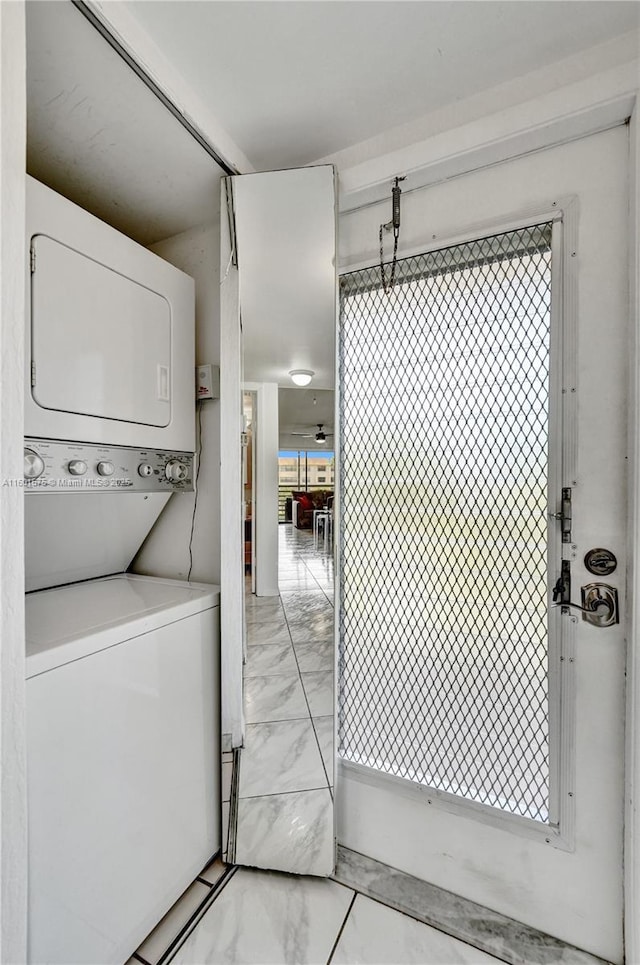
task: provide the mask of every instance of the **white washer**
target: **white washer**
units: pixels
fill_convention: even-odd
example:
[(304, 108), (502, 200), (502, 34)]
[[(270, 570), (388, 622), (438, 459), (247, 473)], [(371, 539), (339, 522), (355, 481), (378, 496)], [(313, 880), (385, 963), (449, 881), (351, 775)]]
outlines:
[(218, 778), (219, 727), (216, 696), (219, 688), (218, 587), (123, 574), (29, 594), (26, 600), (29, 817), (29, 963), (123, 964), (219, 847)]

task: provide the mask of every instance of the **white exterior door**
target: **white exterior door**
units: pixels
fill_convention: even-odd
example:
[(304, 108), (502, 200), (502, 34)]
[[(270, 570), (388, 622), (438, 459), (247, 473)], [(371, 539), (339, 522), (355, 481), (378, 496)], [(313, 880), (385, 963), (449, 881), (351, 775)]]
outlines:
[[(615, 963), (623, 962), (623, 802), (626, 560), (627, 522), (626, 474), (629, 330), (628, 325), (627, 129), (622, 127), (460, 178), (404, 198), (401, 256), (445, 249), (465, 241), (476, 290), (465, 324), (477, 324), (478, 293), (491, 285), (478, 282), (473, 243), (521, 226), (548, 225), (550, 341), (541, 354), (532, 341), (513, 351), (503, 331), (486, 357), (500, 360), (493, 374), (481, 364), (474, 376), (480, 382), (515, 371), (514, 390), (503, 397), (501, 417), (508, 420), (539, 404), (522, 382), (528, 377), (523, 351), (549, 388), (533, 462), (545, 464), (550, 525), (537, 523), (541, 556), (533, 565), (547, 579), (546, 600), (514, 577), (518, 557), (493, 559), (505, 568), (493, 597), (484, 599), (488, 625), (501, 607), (501, 646), (518, 649), (525, 631), (544, 607), (543, 635), (548, 646), (540, 707), (532, 713), (526, 686), (520, 705), (516, 700), (524, 677), (540, 676), (540, 665), (496, 660), (489, 641), (486, 662), (472, 655), (483, 613), (474, 613), (473, 591), (482, 599), (482, 567), (476, 566), (473, 589), (461, 576), (447, 595), (438, 581), (438, 570), (452, 563), (418, 552), (430, 590), (430, 610), (409, 576), (393, 582), (393, 567), (387, 571), (387, 592), (374, 593), (360, 625), (356, 602), (390, 559), (405, 552), (421, 528), (421, 506), (395, 507), (393, 538), (385, 544), (371, 493), (370, 512), (361, 509), (357, 531), (349, 529), (349, 446), (357, 441), (358, 421), (343, 416), (343, 537), (342, 605), (344, 660), (341, 703), (342, 780), (338, 786), (338, 840), (346, 846), (478, 902)], [(375, 727), (376, 671), (348, 641), (365, 637), (372, 610), (380, 614), (385, 657), (420, 626), (430, 628), (424, 649), (404, 648), (430, 681), (429, 688), (405, 686), (403, 713), (393, 707), (393, 688), (381, 695), (395, 722), (366, 745), (367, 727)], [(464, 356), (466, 391), (456, 393), (449, 382), (434, 388), (437, 368), (427, 371), (426, 355), (433, 351), (433, 328), (411, 391), (421, 394), (424, 416), (443, 397), (456, 433), (468, 417), (484, 418), (490, 433), (490, 414), (474, 403), (473, 366), (467, 363), (480, 340), (491, 339), (492, 308), (485, 306), (475, 343), (453, 340), (452, 356)], [(614, 587), (620, 599), (620, 623), (605, 627), (590, 625), (576, 608), (552, 609), (549, 600), (556, 581), (571, 572), (571, 602), (582, 604), (581, 587), (603, 582)], [(342, 234), (342, 264), (349, 273), (364, 266), (382, 216), (376, 208), (349, 215)], [(469, 774), (481, 775), (483, 753), (489, 758), (503, 729), (511, 729), (500, 750), (506, 770), (520, 774), (520, 788), (495, 781), (496, 794), (461, 778), (465, 756), (474, 755)], [(415, 705), (421, 705), (423, 751), (404, 769), (397, 764)], [(489, 570), (492, 564), (471, 532), (461, 532), (453, 550), (463, 565), (472, 558)], [(453, 439), (448, 466), (432, 460), (431, 471), (450, 479), (455, 503), (456, 471), (463, 477), (474, 467), (470, 456), (460, 468)], [(477, 629), (462, 657), (451, 659), (453, 637), (443, 632), (448, 622)], [(584, 559), (590, 550), (609, 549), (618, 563), (608, 576), (590, 572)], [(358, 715), (352, 673), (360, 671), (362, 688), (370, 688), (371, 716)], [(406, 452), (384, 478), (396, 472), (398, 503), (407, 499)], [(501, 462), (511, 468), (532, 439), (523, 435), (526, 418), (510, 437), (517, 453)], [(427, 676), (444, 648), (454, 678)], [(343, 407), (360, 384), (349, 377), (349, 356), (343, 359)], [(356, 546), (372, 549), (366, 564), (356, 567)], [(362, 425), (370, 415), (365, 395), (358, 400)], [(391, 432), (390, 423), (378, 429), (380, 447)], [(403, 525), (410, 510), (415, 521), (408, 536)], [(562, 489), (571, 490), (571, 509), (561, 501)], [(519, 305), (528, 298), (526, 282), (520, 284)], [(402, 434), (394, 422), (396, 448), (402, 449)], [(521, 544), (521, 556), (531, 553), (531, 538)], [(497, 486), (487, 490), (487, 502), (496, 501)], [(511, 239), (504, 275), (517, 244)], [(476, 719), (486, 742), (473, 737)], [(469, 673), (456, 675), (464, 656)], [(540, 274), (537, 300), (547, 283)], [(394, 352), (378, 338), (379, 351)], [(492, 719), (489, 702), (500, 710)], [(531, 247), (517, 257), (530, 259)]]

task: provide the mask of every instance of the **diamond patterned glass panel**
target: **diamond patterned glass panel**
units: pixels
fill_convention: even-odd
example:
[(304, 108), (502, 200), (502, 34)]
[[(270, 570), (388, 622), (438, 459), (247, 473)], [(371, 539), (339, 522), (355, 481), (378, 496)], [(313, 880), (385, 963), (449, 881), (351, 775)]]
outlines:
[(345, 759), (542, 822), (549, 820), (549, 751), (547, 657), (547, 482), (551, 278), (551, 225), (546, 223), (398, 262), (395, 287), (385, 296), (378, 267), (343, 275), (341, 281), (340, 379), (341, 405), (341, 561), (340, 755)]

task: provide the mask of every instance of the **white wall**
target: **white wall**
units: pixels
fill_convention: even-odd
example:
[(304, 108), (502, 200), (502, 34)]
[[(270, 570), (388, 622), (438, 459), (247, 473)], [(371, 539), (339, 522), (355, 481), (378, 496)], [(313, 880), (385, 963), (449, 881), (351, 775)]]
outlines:
[(0, 737), (2, 764), (0, 782), (0, 869), (2, 882), (0, 904), (0, 960), (6, 964), (26, 962), (27, 852), (26, 817), (26, 746), (24, 708), (25, 667), (23, 546), (23, 493), (19, 487), (4, 484), (23, 479), (23, 376), (25, 235), (25, 154), (26, 132), (24, 6), (22, 2), (0, 3), (0, 410), (2, 414), (2, 433), (0, 437), (0, 584), (2, 588), (2, 605), (0, 609)]
[[(195, 279), (196, 303), (196, 363), (220, 363), (219, 251), (219, 222), (189, 230), (155, 245), (152, 250)], [(192, 581), (220, 584), (220, 512), (219, 505), (220, 435), (219, 400), (201, 402), (202, 450), (192, 548), (193, 556)], [(189, 543), (195, 495), (191, 493), (173, 496), (131, 565), (134, 572), (185, 580), (189, 570)]]

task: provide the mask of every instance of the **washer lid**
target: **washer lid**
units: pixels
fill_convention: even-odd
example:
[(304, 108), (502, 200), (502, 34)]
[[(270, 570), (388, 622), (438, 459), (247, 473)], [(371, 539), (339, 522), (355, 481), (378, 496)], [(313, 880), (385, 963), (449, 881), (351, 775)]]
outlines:
[(119, 574), (114, 576), (30, 593), (26, 597), (26, 641), (27, 677), (34, 676), (218, 605), (219, 601), (219, 587), (212, 585), (192, 583), (127, 574)]

